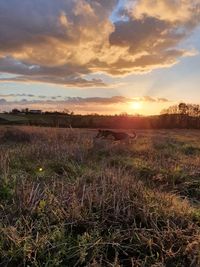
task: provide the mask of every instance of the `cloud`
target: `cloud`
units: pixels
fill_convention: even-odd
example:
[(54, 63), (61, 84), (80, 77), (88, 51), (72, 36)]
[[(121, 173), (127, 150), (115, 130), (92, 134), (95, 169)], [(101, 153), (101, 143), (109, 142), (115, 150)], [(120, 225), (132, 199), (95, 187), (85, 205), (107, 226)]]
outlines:
[(154, 97), (148, 96), (145, 96), (141, 97), (131, 98), (130, 97), (129, 102), (137, 101), (135, 102), (139, 102), (154, 103), (165, 103), (172, 102), (169, 99), (165, 98)]
[(38, 82), (58, 84), (63, 86), (84, 87), (103, 87), (107, 85), (100, 79), (87, 78), (92, 74), (102, 72), (108, 75), (122, 75), (147, 72), (157, 68), (169, 67), (177, 63), (181, 57), (195, 55), (195, 51), (180, 48), (179, 44), (188, 37), (200, 22), (199, 0), (127, 0), (128, 4), (124, 5), (118, 13), (118, 17), (116, 22), (110, 19), (117, 6), (118, 0), (42, 0), (0, 0), (0, 73), (12, 73), (16, 77), (0, 78), (2, 82), (10, 81), (17, 82)]
[[(139, 97), (133, 98), (121, 96), (105, 97), (89, 97), (85, 98), (81, 97), (65, 97), (65, 99), (61, 100), (55, 100), (60, 97), (58, 96), (52, 97), (50, 101), (50, 99), (40, 100), (28, 100), (24, 98), (18, 101), (8, 101), (7, 102), (6, 97), (11, 95), (1, 95), (2, 97), (4, 96), (4, 98), (0, 100), (2, 100), (2, 104), (6, 104), (13, 105), (18, 104), (16, 105), (31, 104), (38, 104), (45, 105), (49, 103), (76, 105), (87, 105), (92, 104), (101, 105), (105, 105), (122, 104), (136, 102), (140, 101), (141, 102), (150, 102), (148, 103), (155, 102), (159, 103), (162, 102), (170, 102), (168, 99), (164, 98), (156, 98), (149, 96)], [(24, 94), (14, 95), (17, 96), (30, 96), (25, 94)], [(39, 96), (39, 98), (45, 98), (47, 97)]]
[(29, 98), (36, 97), (32, 94), (26, 94), (22, 93), (24, 94), (0, 94), (0, 97), (6, 98), (17, 97), (31, 97)]
[(31, 81), (38, 82), (58, 84), (70, 86), (89, 87), (102, 87), (106, 86), (104, 82), (99, 79), (93, 79), (89, 80), (84, 78), (84, 74), (85, 75), (89, 74), (89, 71), (85, 67), (79, 66), (68, 65), (58, 66), (47, 66), (35, 65), (25, 62), (20, 61), (9, 56), (4, 57), (0, 58), (0, 72), (5, 73), (15, 74), (15, 77), (4, 78), (0, 78), (0, 82), (6, 82), (10, 81), (17, 82), (27, 82)]
[(133, 16), (140, 19), (145, 17), (145, 16), (158, 18), (158, 19), (171, 22), (174, 23), (174, 22), (183, 23), (191, 23), (191, 22), (195, 23), (196, 19), (198, 23), (199, 7), (200, 1), (198, 0), (192, 0), (194, 1), (188, 0), (137, 0), (135, 1), (129, 1), (129, 7), (133, 6), (132, 7), (131, 11)]
[(0, 99), (0, 105), (8, 104), (6, 103), (8, 102), (4, 99)]
[[(51, 100), (61, 99), (64, 97), (59, 95), (50, 97), (50, 96), (39, 95), (29, 94), (24, 93), (20, 94), (21, 93), (17, 94), (13, 94), (13, 93), (11, 94), (0, 94), (0, 98), (3, 98), (7, 100), (11, 99), (15, 99), (17, 98), (22, 99), (22, 97), (30, 98), (32, 99), (34, 98), (35, 100), (40, 99), (53, 99)], [(9, 100), (12, 101), (14, 100)], [(20, 99), (19, 101), (21, 101)]]
[(156, 97), (147, 96), (134, 98), (122, 96), (104, 97), (89, 97), (85, 98), (79, 97), (66, 97), (65, 99), (61, 99), (57, 96), (49, 99), (32, 99), (24, 98), (20, 100), (8, 100), (5, 98), (0, 99), (0, 111), (9, 111), (15, 108), (19, 109), (23, 109), (27, 108), (32, 109), (40, 109), (44, 111), (58, 111), (69, 110), (79, 114), (97, 113), (102, 114), (118, 114), (124, 112), (133, 113), (132, 104), (135, 102), (141, 102), (142, 107), (141, 112), (145, 113), (149, 106), (154, 109), (167, 108), (169, 105), (170, 100)]

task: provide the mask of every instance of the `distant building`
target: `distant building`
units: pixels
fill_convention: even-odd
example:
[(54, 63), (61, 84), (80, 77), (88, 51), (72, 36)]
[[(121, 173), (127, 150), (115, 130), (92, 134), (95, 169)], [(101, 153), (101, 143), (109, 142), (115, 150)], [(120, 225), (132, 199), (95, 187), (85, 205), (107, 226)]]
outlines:
[(21, 111), (17, 109), (12, 109), (11, 113), (13, 114), (17, 114), (21, 113)]
[(32, 114), (42, 114), (42, 110), (29, 110), (29, 113)]

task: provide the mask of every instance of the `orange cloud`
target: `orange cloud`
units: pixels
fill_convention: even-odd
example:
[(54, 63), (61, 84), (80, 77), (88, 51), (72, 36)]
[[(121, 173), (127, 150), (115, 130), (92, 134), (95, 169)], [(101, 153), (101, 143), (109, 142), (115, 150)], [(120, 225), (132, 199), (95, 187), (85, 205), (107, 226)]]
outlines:
[(60, 84), (65, 86), (92, 87), (103, 87), (107, 85), (101, 80), (85, 78), (91, 73), (102, 72), (108, 75), (122, 75), (147, 72), (157, 68), (169, 67), (177, 63), (181, 57), (193, 55), (197, 52), (180, 49), (178, 45), (189, 36), (193, 29), (200, 23), (199, 10), (199, 0), (181, 0), (177, 1), (165, 0), (132, 0), (119, 11), (117, 22), (111, 21), (110, 16), (116, 8), (118, 0), (95, 0), (91, 1), (85, 0), (45, 0), (41, 1), (19, 0), (1, 0), (0, 5), (0, 73), (12, 73), (18, 76), (8, 80), (25, 82), (30, 81)]
[(199, 9), (200, 1), (198, 0), (173, 0), (175, 1), (167, 0), (138, 0), (134, 1), (129, 1), (129, 5), (128, 6), (131, 10), (132, 16), (138, 19), (141, 19), (147, 16), (150, 17), (154, 17), (160, 20), (170, 21), (172, 23), (189, 23), (197, 21), (199, 21), (199, 14), (200, 16)]

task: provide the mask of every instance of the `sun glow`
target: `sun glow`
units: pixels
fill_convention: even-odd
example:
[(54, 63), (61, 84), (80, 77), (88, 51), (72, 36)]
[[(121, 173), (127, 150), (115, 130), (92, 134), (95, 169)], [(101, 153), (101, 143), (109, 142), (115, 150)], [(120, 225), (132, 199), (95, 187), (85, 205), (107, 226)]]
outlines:
[(131, 103), (131, 108), (135, 110), (140, 110), (142, 107), (142, 103), (140, 102), (135, 102)]

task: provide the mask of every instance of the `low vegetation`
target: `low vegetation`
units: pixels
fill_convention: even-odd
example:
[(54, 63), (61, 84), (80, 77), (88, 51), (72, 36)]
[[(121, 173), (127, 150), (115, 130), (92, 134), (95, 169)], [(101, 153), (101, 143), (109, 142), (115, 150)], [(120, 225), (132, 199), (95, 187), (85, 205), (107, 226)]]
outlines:
[(138, 139), (133, 141), (131, 145), (116, 143), (104, 140), (95, 140), (96, 130), (85, 130), (25, 127), (1, 127), (0, 133), (0, 266), (14, 267), (19, 266), (48, 267), (61, 266), (89, 266), (94, 267), (98, 266), (175, 267), (195, 267), (200, 266), (200, 149), (199, 141), (200, 132), (194, 130), (146, 131), (137, 131)]
[(69, 114), (58, 112), (49, 112), (38, 114), (32, 114), (23, 112), (15, 114), (0, 114), (0, 125), (19, 125), (47, 127), (68, 128), (79, 128), (84, 129), (88, 128), (103, 129), (107, 128), (120, 129), (175, 129), (173, 128), (182, 129), (200, 129), (200, 115), (199, 110), (197, 113), (191, 112), (187, 112), (184, 110), (180, 112), (179, 109), (172, 107), (172, 111), (165, 111), (160, 115), (149, 116), (131, 115), (126, 114), (114, 115), (103, 115), (93, 114), (87, 115)]

